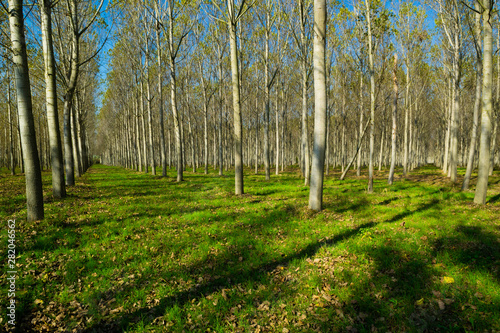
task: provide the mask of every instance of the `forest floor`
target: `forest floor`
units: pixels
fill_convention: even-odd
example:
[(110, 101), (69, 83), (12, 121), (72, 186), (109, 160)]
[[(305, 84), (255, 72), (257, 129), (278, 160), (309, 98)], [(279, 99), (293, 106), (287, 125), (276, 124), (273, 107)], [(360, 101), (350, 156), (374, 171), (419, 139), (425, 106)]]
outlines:
[[(26, 217), (23, 176), (9, 176), (4, 169), (0, 174), (0, 217), (4, 222), (0, 236), (2, 268), (7, 265), (7, 219), (16, 219), (17, 273), (16, 290), (17, 310), (16, 327), (19, 332), (311, 332), (492, 332), (500, 330), (500, 172), (491, 177), (488, 204), (482, 207), (473, 204), (473, 191), (460, 192), (460, 184), (454, 185), (435, 167), (422, 167), (404, 179), (399, 176), (393, 186), (386, 185), (386, 172), (377, 173), (373, 194), (366, 194), (367, 179), (352, 172), (340, 183), (338, 170), (330, 174), (325, 183), (323, 212), (313, 213), (307, 209), (309, 191), (296, 169), (265, 179), (245, 169), (245, 196), (234, 196), (234, 173), (220, 178), (211, 170), (209, 175), (186, 171), (184, 183), (175, 183), (173, 169), (167, 179), (120, 168), (95, 165), (68, 190), (68, 199), (56, 200), (51, 197), (50, 173), (43, 172), (46, 220), (32, 223), (22, 221)], [(6, 268), (0, 272), (0, 331), (7, 329), (7, 272)]]

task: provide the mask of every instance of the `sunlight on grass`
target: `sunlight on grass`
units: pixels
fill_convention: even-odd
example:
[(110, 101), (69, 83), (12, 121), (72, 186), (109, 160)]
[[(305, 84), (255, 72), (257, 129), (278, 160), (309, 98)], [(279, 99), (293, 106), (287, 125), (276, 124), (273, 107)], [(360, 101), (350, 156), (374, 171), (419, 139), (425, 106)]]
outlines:
[[(68, 190), (69, 198), (54, 201), (50, 196), (50, 174), (43, 173), (47, 220), (28, 224), (21, 220), (25, 215), (22, 176), (11, 177), (4, 174), (0, 216), (5, 220), (15, 218), (18, 222), (18, 270), (21, 275), (17, 282), (19, 331), (79, 330), (83, 332), (206, 332), (281, 331), (285, 328), (291, 332), (330, 331), (467, 331), (500, 330), (500, 252), (500, 204), (493, 200), (483, 208), (472, 204), (473, 192), (459, 192), (458, 186), (450, 184), (436, 168), (425, 167), (415, 171), (406, 179), (398, 179), (392, 187), (387, 186), (384, 172), (374, 182), (375, 195), (366, 194), (366, 179), (351, 176), (339, 183), (337, 169), (325, 180), (324, 211), (314, 214), (307, 209), (308, 190), (294, 169), (274, 177), (270, 182), (248, 170), (245, 180), (245, 195), (238, 197), (232, 194), (234, 183), (232, 176), (186, 172), (186, 181), (179, 184), (171, 178), (162, 178), (118, 168), (95, 165)], [(493, 199), (500, 193), (499, 176), (496, 172), (489, 195)], [(2, 297), (1, 326), (5, 327), (5, 301)], [(6, 233), (1, 233), (0, 242), (6, 245)], [(0, 288), (7, 289), (4, 272)]]

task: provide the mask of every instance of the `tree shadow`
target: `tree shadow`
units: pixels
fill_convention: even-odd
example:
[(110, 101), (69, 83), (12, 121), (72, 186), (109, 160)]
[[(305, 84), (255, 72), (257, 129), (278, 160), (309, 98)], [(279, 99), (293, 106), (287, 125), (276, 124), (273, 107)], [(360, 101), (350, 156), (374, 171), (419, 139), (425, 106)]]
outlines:
[(490, 198), (489, 197), (488, 203), (493, 204), (491, 203), (495, 203), (499, 201), (500, 201), (500, 194), (498, 194), (494, 196)]
[(436, 240), (433, 245), (433, 256), (443, 253), (447, 253), (451, 259), (457, 264), (465, 266), (470, 270), (479, 271), (487, 274), (500, 283), (500, 240), (496, 234), (485, 231), (480, 226), (470, 226), (460, 225), (455, 228), (459, 235), (447, 237), (442, 237)]
[[(114, 318), (110, 318), (96, 323), (83, 332), (93, 332), (97, 331), (116, 332), (130, 329), (137, 321), (142, 320), (147, 323), (151, 323), (154, 318), (164, 314), (166, 310), (174, 307), (181, 308), (193, 299), (207, 296), (227, 288), (231, 288), (241, 284), (256, 282), (268, 283), (270, 278), (268, 273), (273, 271), (279, 267), (284, 267), (296, 260), (301, 260), (314, 255), (322, 246), (332, 246), (359, 233), (364, 229), (374, 227), (377, 223), (367, 223), (343, 232), (335, 236), (311, 243), (298, 251), (280, 258), (271, 253), (252, 253), (261, 258), (260, 264), (253, 266), (241, 261), (239, 257), (243, 252), (249, 252), (245, 240), (241, 240), (238, 245), (226, 252), (197, 261), (188, 267), (182, 267), (178, 270), (196, 276), (207, 276), (208, 272), (212, 278), (203, 281), (188, 289), (163, 298), (153, 307), (145, 307)], [(126, 290), (121, 291), (120, 294), (126, 294), (139, 287), (141, 283), (128, 286)], [(173, 272), (165, 272), (163, 279), (167, 279), (179, 273)], [(112, 291), (107, 293), (109, 298), (121, 297)], [(235, 229), (234, 234), (241, 235), (241, 231)], [(250, 252), (256, 252), (255, 247)]]
[[(317, 316), (308, 319), (308, 323), (323, 332), (382, 332), (391, 331), (420, 332), (437, 332), (494, 331), (500, 327), (498, 316), (490, 314), (500, 313), (500, 306), (497, 295), (478, 295), (465, 281), (461, 283), (467, 287), (442, 284), (440, 277), (443, 273), (433, 259), (440, 254), (451, 260), (456, 266), (473, 272), (472, 279), (479, 273), (487, 275), (491, 281), (499, 283), (500, 257), (500, 241), (497, 235), (487, 232), (476, 226), (459, 226), (455, 229), (459, 234), (451, 237), (442, 237), (433, 242), (431, 255), (414, 247), (403, 247), (398, 244), (371, 246), (362, 247), (359, 252), (368, 257), (371, 269), (365, 275), (355, 276), (333, 267), (333, 276), (322, 283), (329, 286), (352, 285), (349, 299), (341, 302), (333, 301), (326, 305)], [(475, 303), (470, 297), (476, 298)], [(332, 289), (332, 299), (335, 293)]]
[(422, 204), (416, 209), (412, 211), (406, 211), (398, 214), (394, 216), (390, 219), (384, 222), (388, 222), (390, 223), (399, 221), (407, 217), (423, 211), (428, 210), (436, 206), (437, 204), (438, 206), (440, 202), (438, 199), (434, 198), (429, 201), (429, 202)]

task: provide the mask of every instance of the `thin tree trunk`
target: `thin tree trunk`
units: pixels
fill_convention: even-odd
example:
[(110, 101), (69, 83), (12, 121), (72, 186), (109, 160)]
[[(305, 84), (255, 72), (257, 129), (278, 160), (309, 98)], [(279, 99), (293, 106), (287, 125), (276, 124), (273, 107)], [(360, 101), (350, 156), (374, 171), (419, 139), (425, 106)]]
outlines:
[(326, 15), (327, 9), (325, 0), (314, 0), (314, 66), (315, 117), (314, 130), (314, 138), (309, 202), (309, 209), (316, 211), (320, 211), (322, 207), (323, 183), (325, 159), (327, 107), (327, 106), (325, 50), (326, 44)]
[(379, 154), (378, 167), (378, 171), (381, 171), (382, 167), (382, 162), (384, 147), (384, 141), (386, 133), (386, 132), (385, 125), (381, 136), (380, 149)]
[(471, 176), (474, 164), (474, 157), (476, 149), (477, 134), (479, 122), (479, 112), (481, 104), (482, 86), (482, 64), (481, 43), (480, 39), (481, 35), (481, 15), (479, 12), (479, 3), (475, 2), (475, 9), (478, 11), (475, 15), (475, 30), (476, 48), (477, 55), (476, 59), (477, 63), (476, 68), (476, 92), (473, 113), (473, 121), (469, 151), (466, 171), (461, 190), (463, 191), (468, 189)]
[[(167, 176), (166, 145), (165, 142), (164, 123), (163, 102), (163, 82), (162, 73), (163, 75), (162, 66), (162, 51), (159, 31), (160, 27), (159, 21), (156, 28), (156, 35), (158, 54), (157, 60), (158, 62), (158, 86), (159, 112), (160, 134), (160, 142), (161, 156), (162, 174), (163, 178)], [(156, 18), (158, 19), (158, 11), (155, 11)]]
[(234, 132), (235, 176), (235, 194), (240, 195), (244, 194), (242, 150), (242, 128), (241, 109), (240, 92), (239, 77), (238, 54), (236, 35), (237, 21), (233, 0), (228, 0), (229, 18), (229, 26), (231, 58), (232, 83), (233, 99), (233, 108)]
[(452, 102), (453, 98), (452, 97), (451, 80), (450, 79), (449, 88), (448, 86), (449, 90), (447, 93), (448, 99), (448, 104), (446, 107), (446, 124), (445, 145), (444, 150), (443, 171), (445, 173), (447, 173), (449, 164), (449, 148), (450, 138), (451, 120), (451, 116)]
[(494, 121), (493, 133), (491, 139), (490, 161), (489, 174), (489, 176), (492, 176), (493, 174), (495, 158), (496, 147), (497, 139), (496, 141), (498, 125), (498, 121), (499, 120), (495, 119), (494, 113), (492, 113), (493, 123)]
[(143, 82), (141, 78), (140, 87), (140, 95), (141, 97), (139, 101), (140, 101), (140, 107), (142, 118), (141, 116), (142, 123), (143, 145), (143, 152), (144, 160), (143, 158), (144, 166), (144, 172), (148, 174), (148, 161), (147, 138), (147, 134), (145, 116), (146, 118), (144, 107), (144, 99), (143, 86)]
[[(359, 108), (360, 116), (359, 124), (358, 141), (358, 145), (361, 150), (361, 133), (363, 129), (364, 116), (363, 101), (363, 77), (362, 73), (360, 73), (359, 94), (359, 100), (360, 110)], [(357, 169), (356, 173), (358, 177), (361, 175), (361, 154), (360, 152), (357, 156)]]
[(398, 92), (397, 69), (397, 60), (398, 58), (396, 52), (394, 55), (394, 68), (393, 72), (394, 90), (394, 95), (392, 113), (392, 129), (391, 152), (391, 163), (389, 175), (388, 180), (388, 185), (392, 185), (394, 180), (394, 176), (396, 160), (396, 150), (397, 126), (398, 96)]
[[(146, 42), (145, 62), (146, 76), (146, 91), (147, 95), (146, 97), (147, 101), (148, 117), (149, 141), (148, 143), (149, 147), (150, 162), (152, 175), (156, 175), (156, 169), (155, 156), (153, 142), (153, 132), (152, 105), (151, 107), (152, 101), (151, 94), (149, 68), (149, 42)], [(161, 99), (160, 102), (161, 105)]]
[(26, 166), (25, 168), (27, 211), (27, 218), (29, 222), (44, 219), (42, 179), (38, 154), (34, 121), (32, 111), (32, 106), (28, 60), (24, 32), (24, 21), (22, 0), (9, 0), (9, 16), (12, 56), (14, 67), (17, 96), (17, 100), (23, 159)]
[(54, 52), (53, 48), (51, 15), (52, 1), (48, 0), (40, 0), (42, 37), (42, 43), (44, 56), (46, 91), (46, 105), (47, 117), (50, 145), (51, 159), (53, 196), (57, 198), (61, 198), (66, 196), (66, 191), (64, 179), (64, 173), (62, 149), (61, 137), (59, 125), (57, 102), (56, 83), (56, 74)]
[(303, 0), (299, 0), (300, 14), (301, 23), (300, 28), (300, 36), (302, 52), (301, 51), (302, 91), (302, 108), (301, 121), (302, 125), (301, 144), (301, 149), (302, 153), (301, 158), (301, 167), (305, 180), (304, 182), (306, 186), (309, 185), (310, 167), (308, 129), (307, 110), (307, 83), (308, 85), (307, 70), (308, 63), (307, 56), (307, 50), (305, 30), (306, 22), (305, 4)]
[(407, 70), (406, 75), (406, 89), (405, 104), (404, 126), (405, 124), (404, 131), (404, 138), (403, 173), (403, 177), (407, 176), (408, 169), (408, 165), (409, 145), (408, 141), (409, 141), (408, 135), (409, 129), (409, 115), (411, 106), (410, 87), (410, 78), (409, 59), (406, 59), (406, 66)]
[(77, 140), (78, 132), (77, 134), (76, 119), (76, 109), (78, 101), (77, 102), (76, 93), (74, 96), (75, 100), (74, 101), (73, 106), (70, 112), (71, 126), (71, 136), (73, 151), (74, 164), (75, 172), (76, 177), (81, 177), (80, 156), (80, 154)]
[[(451, 117), (450, 146), (450, 174), (451, 182), (456, 182), (457, 178), (458, 150), (458, 114), (460, 106), (460, 80), (461, 76), (460, 69), (460, 49), (456, 46), (454, 52), (454, 58), (455, 58), (453, 67), (454, 71), (453, 81), (454, 85), (454, 94), (453, 105)], [(458, 34), (456, 34), (455, 39), (456, 45), (458, 45)]]
[(492, 71), (493, 67), (492, 54), (492, 46), (493, 42), (492, 33), (492, 20), (491, 13), (493, 4), (491, 0), (483, 0), (483, 34), (484, 38), (483, 59), (483, 76), (482, 99), (481, 135), (480, 140), (479, 157), (478, 180), (475, 193), (474, 202), (478, 204), (485, 204), (488, 185), (488, 180), (490, 157), (491, 134), (493, 109), (492, 98)]
[[(278, 93), (278, 89), (276, 89), (276, 99), (275, 112), (276, 122), (275, 126), (276, 136), (276, 147), (275, 154), (276, 158), (275, 165), (276, 166), (275, 170), (275, 174), (279, 176), (280, 150), (279, 146), (280, 142), (279, 137), (280, 136), (279, 131), (279, 107), (278, 98), (279, 100)], [(283, 86), (281, 86), (282, 91), (283, 90)], [(282, 99), (281, 103), (282, 105), (283, 101)]]
[(141, 146), (140, 133), (139, 118), (140, 116), (139, 111), (138, 102), (136, 98), (134, 98), (134, 106), (135, 114), (134, 119), (135, 117), (136, 137), (136, 143), (138, 158), (138, 171), (140, 172), (144, 171), (141, 169), (143, 168), (142, 161), (142, 153)]
[(264, 155), (265, 177), (266, 180), (270, 180), (270, 120), (270, 93), (269, 70), (269, 27), (270, 15), (268, 10), (266, 10), (265, 44), (265, 76), (264, 80), (265, 90), (264, 89), (265, 94), (264, 135)]
[(169, 55), (170, 75), (171, 107), (174, 121), (175, 143), (177, 158), (177, 182), (183, 181), (183, 174), (184, 166), (182, 146), (182, 137), (180, 119), (178, 112), (177, 105), (177, 98), (176, 89), (177, 85), (176, 74), (176, 68), (174, 47), (173, 40), (174, 23), (172, 9), (169, 4), (169, 41), (170, 39), (169, 48), (170, 52)]
[(12, 107), (11, 102), (11, 87), (10, 70), (8, 70), (8, 99), (7, 101), (8, 105), (9, 131), (9, 149), (10, 163), (11, 175), (15, 175), (15, 165), (14, 148), (13, 127)]
[[(358, 143), (358, 145), (356, 149), (355, 154), (345, 169), (344, 168), (342, 165), (342, 174), (339, 180), (343, 180), (345, 177), (352, 164), (353, 164), (356, 159), (357, 155), (360, 153), (361, 149), (361, 143)], [(368, 121), (365, 126), (360, 137), (363, 138), (370, 123), (370, 121)]]
[(367, 192), (372, 194), (373, 190), (373, 171), (374, 139), (374, 135), (375, 127), (374, 129), (375, 111), (375, 82), (374, 65), (373, 52), (374, 52), (372, 43), (371, 12), (369, 0), (365, 0), (368, 32), (368, 45), (369, 63), (370, 85), (370, 141), (369, 164), (369, 179)]

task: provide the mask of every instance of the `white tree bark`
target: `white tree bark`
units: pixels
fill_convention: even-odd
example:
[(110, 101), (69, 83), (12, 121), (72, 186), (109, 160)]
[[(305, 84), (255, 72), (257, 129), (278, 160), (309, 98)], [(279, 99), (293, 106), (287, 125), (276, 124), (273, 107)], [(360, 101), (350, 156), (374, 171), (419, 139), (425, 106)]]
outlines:
[(9, 0), (9, 14), (10, 34), (12, 46), (12, 50), (17, 96), (17, 102), (19, 118), (19, 124), (23, 158), (25, 166), (26, 191), (27, 207), (27, 217), (28, 221), (40, 220), (44, 218), (42, 180), (39, 159), (37, 148), (35, 128), (32, 110), (32, 106), (30, 82), (27, 53), (24, 32), (25, 27), (24, 24), (23, 5), (22, 0)]
[(394, 95), (392, 113), (392, 125), (391, 148), (391, 163), (390, 170), (388, 178), (388, 185), (392, 185), (394, 180), (394, 176), (396, 160), (396, 153), (397, 123), (398, 98), (398, 91), (397, 68), (397, 58), (398, 60), (397, 54), (394, 54), (394, 70), (393, 68)]
[(57, 105), (56, 78), (56, 73), (52, 34), (52, 30), (51, 9), (53, 4), (51, 0), (40, 0), (42, 40), (42, 44), (44, 56), (46, 91), (46, 107), (51, 157), (52, 179), (53, 196), (57, 198), (61, 198), (66, 196), (66, 192), (64, 178), (64, 171), (61, 138)]
[(368, 42), (369, 64), (370, 86), (370, 140), (369, 163), (369, 179), (367, 191), (369, 193), (373, 193), (373, 170), (374, 140), (374, 136), (375, 100), (375, 78), (374, 67), (372, 34), (371, 19), (371, 12), (369, 0), (365, 0), (366, 10), (366, 14), (368, 33)]
[(325, 58), (326, 36), (326, 15), (327, 9), (325, 0), (314, 0), (314, 43), (313, 56), (314, 70), (315, 114), (313, 151), (311, 177), (309, 201), (309, 209), (316, 211), (320, 211), (322, 207), (323, 184), (325, 156), (326, 136), (326, 116), (327, 106), (326, 83), (326, 63)]
[(234, 137), (235, 184), (235, 194), (240, 195), (244, 194), (243, 171), (242, 148), (242, 126), (241, 111), (240, 90), (239, 77), (238, 52), (236, 34), (238, 17), (235, 9), (234, 0), (228, 0), (228, 20), (230, 43), (231, 62), (232, 80), (233, 104)]
[(475, 30), (476, 56), (477, 54), (476, 61), (477, 61), (476, 68), (476, 92), (473, 113), (473, 120), (470, 144), (466, 171), (461, 190), (466, 190), (469, 188), (469, 184), (474, 166), (474, 158), (476, 150), (476, 146), (479, 118), (479, 112), (481, 104), (482, 86), (482, 51), (480, 37), (481, 39), (481, 14), (479, 13), (480, 9), (479, 3), (475, 2), (475, 10), (479, 11), (475, 15)]
[(474, 202), (478, 204), (485, 204), (488, 185), (488, 181), (490, 157), (490, 151), (493, 109), (492, 96), (492, 70), (493, 72), (492, 49), (493, 40), (492, 35), (492, 14), (493, 0), (482, 0), (483, 10), (483, 34), (484, 38), (483, 59), (483, 85), (481, 125), (481, 131), (479, 153), (479, 157), (478, 180), (475, 193)]

